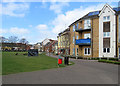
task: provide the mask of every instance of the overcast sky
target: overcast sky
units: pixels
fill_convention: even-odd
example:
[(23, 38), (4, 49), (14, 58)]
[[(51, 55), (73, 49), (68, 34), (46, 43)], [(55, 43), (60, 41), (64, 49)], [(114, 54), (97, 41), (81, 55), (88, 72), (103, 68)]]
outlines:
[[(0, 3), (0, 8), (2, 7), (2, 13), (0, 9), (0, 16), (2, 16), (2, 27), (0, 30), (0, 35), (2, 35), (7, 38), (7, 37), (12, 36), (17, 36), (20, 38), (25, 38), (31, 43), (35, 43), (40, 42), (46, 38), (57, 39), (57, 34), (65, 29), (73, 22), (83, 16), (89, 12), (99, 10), (103, 9), (101, 8), (107, 3), (105, 2), (5, 2), (1, 4)], [(113, 7), (117, 7), (118, 3), (116, 2), (107, 2), (109, 5)], [(103, 0), (106, 1), (108, 0)], [(2, 28), (2, 32), (1, 30)]]

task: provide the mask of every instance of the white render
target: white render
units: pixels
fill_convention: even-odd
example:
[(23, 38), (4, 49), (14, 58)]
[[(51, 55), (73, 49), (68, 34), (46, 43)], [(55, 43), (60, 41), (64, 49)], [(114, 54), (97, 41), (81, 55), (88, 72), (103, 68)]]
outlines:
[[(99, 15), (99, 57), (114, 57), (116, 54), (116, 18), (114, 10), (107, 4), (103, 7), (103, 8)], [(103, 21), (104, 23), (103, 18), (105, 16), (110, 16), (110, 53), (103, 53)]]

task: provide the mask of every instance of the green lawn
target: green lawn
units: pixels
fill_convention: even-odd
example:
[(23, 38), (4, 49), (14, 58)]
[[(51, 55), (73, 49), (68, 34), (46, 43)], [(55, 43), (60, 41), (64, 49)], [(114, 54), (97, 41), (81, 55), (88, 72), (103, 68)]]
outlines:
[[(55, 58), (50, 57), (45, 55), (46, 54), (42, 54), (38, 56), (33, 57), (29, 57), (26, 55), (24, 55), (22, 54), (26, 52), (18, 52), (18, 55), (15, 55), (15, 52), (2, 52), (2, 75), (12, 74), (22, 72), (26, 72), (39, 70), (43, 70), (47, 69), (56, 68), (58, 67), (57, 63), (57, 59)], [(60, 67), (65, 67), (63, 63)]]

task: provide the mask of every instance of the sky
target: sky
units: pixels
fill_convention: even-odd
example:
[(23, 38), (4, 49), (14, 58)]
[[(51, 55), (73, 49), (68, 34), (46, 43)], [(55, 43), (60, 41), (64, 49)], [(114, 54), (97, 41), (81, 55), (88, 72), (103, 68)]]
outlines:
[(0, 29), (0, 36), (3, 36), (7, 38), (11, 36), (16, 36), (20, 39), (22, 38), (26, 38), (29, 42), (31, 44), (35, 44), (35, 43), (43, 41), (46, 38), (57, 40), (57, 37), (58, 33), (64, 30), (72, 23), (83, 16), (89, 12), (99, 10), (101, 10), (106, 3), (107, 3), (112, 7), (116, 7), (118, 6), (118, 2), (108, 2), (106, 1), (108, 0), (103, 0), (107, 2), (69, 2), (70, 1), (64, 2), (43, 2), (45, 1), (39, 2), (13, 2), (6, 2), (0, 3), (0, 17), (2, 21), (1, 25), (0, 26), (2, 26)]

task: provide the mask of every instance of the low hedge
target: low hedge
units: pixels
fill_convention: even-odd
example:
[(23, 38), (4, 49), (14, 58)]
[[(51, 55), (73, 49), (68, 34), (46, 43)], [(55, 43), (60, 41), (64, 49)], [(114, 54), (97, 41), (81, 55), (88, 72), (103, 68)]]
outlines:
[(74, 56), (68, 55), (63, 55), (63, 57), (67, 57), (71, 58), (76, 59), (76, 58), (77, 57), (77, 59), (83, 59), (83, 57), (79, 56)]
[(99, 60), (99, 58), (88, 58), (88, 60)]
[(120, 65), (120, 62), (118, 61), (106, 60), (98, 60), (98, 62), (102, 62), (107, 63), (117, 64)]

